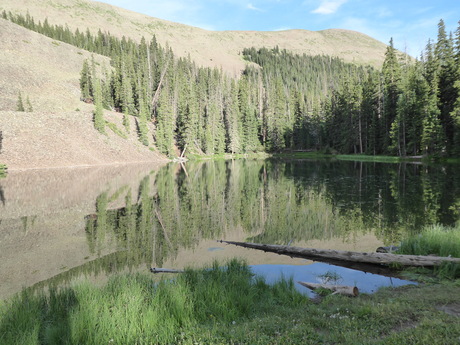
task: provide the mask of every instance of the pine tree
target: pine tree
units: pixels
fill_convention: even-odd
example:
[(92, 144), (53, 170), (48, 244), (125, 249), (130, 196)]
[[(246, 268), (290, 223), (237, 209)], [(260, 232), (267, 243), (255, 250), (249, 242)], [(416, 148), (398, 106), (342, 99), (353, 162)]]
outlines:
[(242, 131), (242, 125), (238, 101), (238, 87), (234, 80), (232, 79), (229, 92), (230, 94), (227, 100), (225, 110), (225, 114), (227, 133), (227, 151), (233, 154), (241, 153), (242, 147), (241, 137)]
[(22, 98), (21, 92), (19, 90), (18, 97), (16, 111), (20, 112), (24, 112), (25, 110)]
[(452, 36), (448, 37), (445, 30), (445, 25), (443, 20), (440, 20), (438, 27), (438, 39), (436, 44), (434, 53), (439, 67), (439, 77), (438, 81), (439, 95), (439, 102), (438, 104), (441, 112), (440, 117), (446, 139), (447, 148), (447, 154), (451, 155), (454, 148), (454, 121), (451, 114), (454, 109), (454, 105), (457, 97), (457, 91), (455, 87), (455, 83), (458, 78), (458, 67), (455, 61), (454, 49), (453, 45), (454, 45)]
[(308, 145), (308, 138), (309, 134), (307, 129), (306, 120), (303, 111), (303, 101), (301, 97), (299, 92), (295, 92), (294, 115), (293, 140), (293, 147), (296, 149), (307, 149)]
[(80, 73), (80, 81), (81, 99), (86, 101), (88, 100), (92, 100), (93, 91), (92, 87), (93, 87), (92, 77), (88, 61), (85, 59), (83, 63), (82, 69)]
[(146, 146), (150, 145), (149, 144), (148, 137), (147, 116), (147, 106), (145, 101), (143, 97), (142, 97), (140, 101), (140, 106), (138, 124), (139, 132), (138, 134), (140, 142)]
[(29, 98), (29, 96), (27, 96), (26, 101), (26, 111), (29, 112), (33, 112), (33, 108)]
[(395, 131), (395, 127), (399, 126), (398, 122), (393, 125), (397, 115), (397, 110), (398, 98), (400, 93), (401, 69), (393, 43), (393, 39), (391, 39), (390, 44), (387, 48), (385, 55), (385, 59), (383, 64), (382, 71), (384, 83), (384, 97), (383, 128), (384, 132), (382, 133), (383, 139), (383, 150), (387, 152), (390, 147), (391, 142), (390, 135), (390, 131)]
[(258, 131), (257, 118), (255, 110), (251, 105), (251, 102), (249, 92), (249, 87), (248, 83), (247, 78), (244, 77), (240, 79), (238, 84), (239, 90), (238, 98), (239, 102), (239, 111), (241, 116), (242, 128), (241, 139), (242, 137), (242, 148), (243, 152), (255, 152), (258, 148), (258, 139), (257, 135)]
[(94, 87), (95, 91), (94, 96), (95, 105), (94, 118), (94, 125), (95, 129), (99, 131), (101, 133), (105, 134), (105, 121), (103, 115), (102, 93), (100, 80), (97, 77), (94, 82)]
[(460, 20), (458, 23), (459, 25), (456, 31), (455, 42), (455, 59), (456, 69), (455, 73), (456, 75), (456, 79), (454, 83), (454, 87), (456, 92), (455, 96), (456, 98), (450, 116), (452, 118), (453, 126), (453, 139), (452, 148), (451, 152), (453, 156), (460, 157)]
[(173, 147), (174, 143), (174, 138), (175, 124), (176, 120), (170, 97), (169, 88), (165, 85), (162, 89), (160, 95), (157, 111), (157, 116), (156, 141), (156, 145), (161, 152), (167, 155), (172, 156), (174, 155), (174, 151)]

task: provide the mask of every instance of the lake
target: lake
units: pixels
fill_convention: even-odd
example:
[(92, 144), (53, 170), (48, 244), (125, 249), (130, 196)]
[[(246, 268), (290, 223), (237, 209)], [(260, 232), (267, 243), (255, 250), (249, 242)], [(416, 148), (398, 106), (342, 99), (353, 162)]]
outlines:
[(113, 274), (128, 272), (148, 272), (150, 267), (180, 268), (208, 264), (216, 259), (222, 262), (234, 256), (245, 258), (256, 273), (264, 275), (268, 281), (291, 276), (296, 280), (315, 282), (328, 272), (336, 272), (344, 284), (355, 284), (364, 292), (372, 292), (381, 286), (405, 284), (406, 282), (329, 265), (221, 244), (217, 240), (246, 241), (307, 247), (364, 251), (375, 251), (380, 245), (397, 244), (405, 235), (418, 233), (424, 226), (437, 223), (451, 226), (459, 219), (460, 189), (460, 176), (457, 165), (430, 165), (407, 163), (393, 164), (327, 160), (246, 159), (187, 162), (184, 167), (176, 162), (160, 167), (149, 164), (49, 170), (13, 171), (0, 181), (0, 299), (6, 298), (24, 288), (38, 289), (86, 278), (98, 284), (103, 283)]

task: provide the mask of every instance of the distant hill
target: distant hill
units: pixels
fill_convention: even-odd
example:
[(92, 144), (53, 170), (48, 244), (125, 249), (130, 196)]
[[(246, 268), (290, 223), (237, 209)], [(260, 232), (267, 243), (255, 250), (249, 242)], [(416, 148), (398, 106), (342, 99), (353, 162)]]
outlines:
[(232, 74), (237, 74), (246, 66), (240, 54), (244, 48), (255, 47), (278, 47), (298, 54), (317, 55), (330, 55), (342, 58), (346, 61), (372, 65), (378, 67), (383, 62), (386, 45), (366, 35), (354, 31), (334, 29), (320, 31), (294, 30), (271, 32), (243, 31), (209, 31), (198, 28), (147, 16), (103, 3), (86, 0), (55, 0), (51, 1), (33, 0), (3, 0), (0, 6), (0, 11), (6, 10), (16, 14), (24, 14), (28, 13), (37, 21), (44, 21), (47, 17), (50, 24), (68, 25), (70, 29), (90, 30), (95, 33), (100, 29), (119, 37), (126, 36), (135, 39), (139, 39), (143, 36), (148, 40), (153, 33), (160, 44), (164, 45), (168, 44), (177, 56), (186, 57), (190, 54), (191, 59), (201, 66), (220, 67)]

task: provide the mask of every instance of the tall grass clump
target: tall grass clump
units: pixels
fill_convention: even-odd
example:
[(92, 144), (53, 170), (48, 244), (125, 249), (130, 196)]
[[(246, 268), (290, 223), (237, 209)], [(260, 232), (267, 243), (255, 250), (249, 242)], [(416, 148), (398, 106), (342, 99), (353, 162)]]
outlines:
[[(435, 225), (425, 228), (421, 233), (408, 238), (402, 241), (400, 248), (398, 253), (402, 254), (421, 255), (435, 255), (445, 257), (456, 257), (460, 258), (460, 222), (454, 227), (447, 227), (440, 225)], [(452, 263), (443, 263), (440, 267), (435, 269), (436, 272), (442, 276), (448, 278), (456, 278), (460, 277), (460, 265)]]
[(261, 278), (254, 278), (249, 268), (243, 261), (231, 260), (221, 267), (216, 262), (210, 268), (198, 270), (188, 269), (182, 274), (172, 277), (167, 277), (160, 281), (155, 281), (152, 275), (139, 274), (112, 277), (104, 287), (97, 287), (87, 282), (80, 283), (74, 286), (37, 293), (27, 290), (1, 305), (0, 312), (0, 344), (172, 344), (200, 338), (196, 331), (204, 326), (215, 329), (268, 312), (276, 305), (297, 306), (308, 300), (296, 291), (292, 281), (282, 281), (272, 286), (267, 285)]

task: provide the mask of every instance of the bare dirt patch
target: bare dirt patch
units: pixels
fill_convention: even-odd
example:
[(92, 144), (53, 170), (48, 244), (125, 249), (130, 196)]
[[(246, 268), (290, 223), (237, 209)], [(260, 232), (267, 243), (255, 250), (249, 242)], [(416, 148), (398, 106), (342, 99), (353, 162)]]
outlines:
[[(0, 128), (3, 133), (2, 151), (0, 155), (0, 162), (7, 164), (9, 170), (87, 166), (141, 162), (166, 161), (165, 157), (143, 145), (138, 141), (134, 118), (131, 118), (131, 131), (127, 134), (127, 139), (122, 138), (107, 128), (107, 135), (103, 135), (94, 129), (91, 112), (80, 112), (47, 113), (49, 112), (0, 112)], [(114, 123), (121, 123), (121, 114), (107, 112), (105, 118)], [(123, 127), (119, 127), (123, 131)]]
[(446, 313), (453, 316), (460, 317), (460, 304), (458, 303), (452, 303), (454, 304), (450, 304), (438, 306), (435, 308)]

